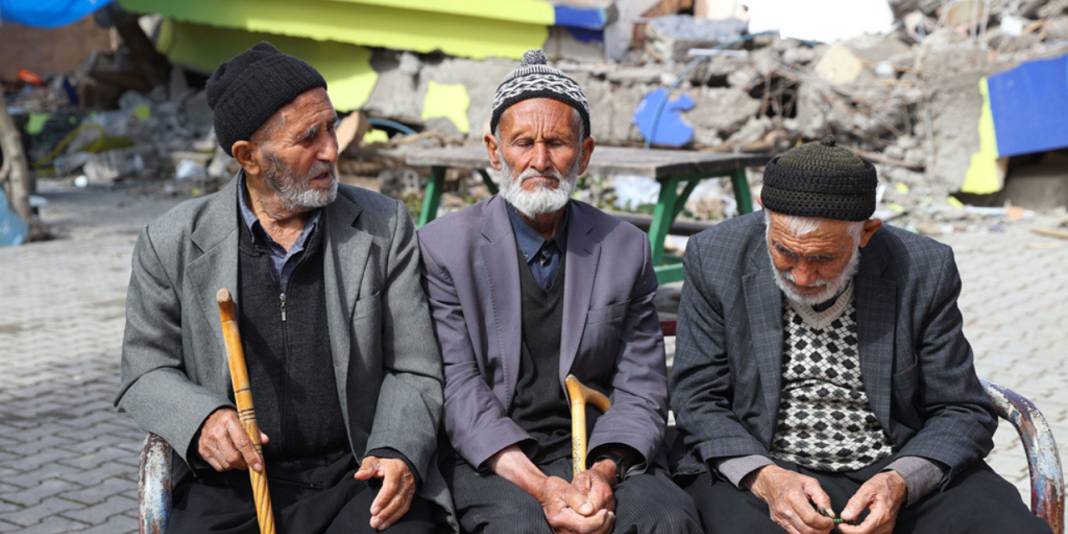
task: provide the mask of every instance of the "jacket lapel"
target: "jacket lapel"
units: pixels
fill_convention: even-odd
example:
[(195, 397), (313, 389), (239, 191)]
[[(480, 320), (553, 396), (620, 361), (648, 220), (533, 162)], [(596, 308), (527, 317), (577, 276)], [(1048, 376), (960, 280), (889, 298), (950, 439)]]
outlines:
[(592, 290), (600, 253), (600, 244), (591, 238), (595, 229), (583, 206), (571, 201), (570, 208), (564, 268), (564, 298), (563, 303), (559, 378), (562, 387), (576, 357), (584, 330), (592, 295)]
[(516, 246), (505, 202), (500, 196), (495, 196), (485, 204), (482, 216), (482, 241), (479, 245), (479, 254), (475, 264), (487, 282), (491, 311), (489, 334), (496, 339), (503, 369), (505, 389), (501, 400), (507, 409), (510, 405), (518, 379), (521, 347), (521, 293)]
[(219, 382), (215, 384), (217, 391), (229, 391), (231, 387), (224, 342), (222, 336), (216, 293), (221, 288), (227, 288), (236, 302), (240, 303), (238, 283), (238, 245), (239, 237), (237, 193), (239, 180), (235, 177), (222, 190), (209, 200), (203, 216), (191, 235), (192, 242), (201, 251), (201, 255), (191, 261), (186, 270), (186, 275), (196, 295), (196, 299), (201, 309), (201, 316), (207, 321), (209, 346), (199, 348), (196, 358), (222, 358), (220, 368), (225, 372), (218, 375)]
[[(323, 274), (329, 337), (336, 377), (347, 377), (350, 363), (352, 314), (357, 300), (369, 257), (372, 243), (371, 235), (356, 224), (363, 208), (340, 191), (336, 200), (324, 209), (323, 216), (326, 232), (324, 247), (324, 261)], [(348, 412), (347, 379), (337, 379), (336, 384), (345, 422), (349, 422)], [(366, 358), (375, 357), (374, 354), (361, 355)]]
[(886, 263), (881, 250), (878, 246), (877, 234), (868, 247), (862, 251), (859, 270), (855, 280), (855, 301), (861, 369), (865, 389), (874, 412), (884, 429), (890, 429), (891, 379), (893, 360), (893, 348), (896, 319), (896, 282), (881, 276)]
[(778, 413), (780, 397), (783, 335), (782, 316), (782, 295), (774, 280), (770, 259), (762, 242), (760, 246), (755, 247), (750, 254), (749, 270), (743, 277), (743, 287), (752, 343), (752, 355), (757, 365), (767, 412), (770, 416), (767, 435), (760, 436), (763, 442), (770, 443)]

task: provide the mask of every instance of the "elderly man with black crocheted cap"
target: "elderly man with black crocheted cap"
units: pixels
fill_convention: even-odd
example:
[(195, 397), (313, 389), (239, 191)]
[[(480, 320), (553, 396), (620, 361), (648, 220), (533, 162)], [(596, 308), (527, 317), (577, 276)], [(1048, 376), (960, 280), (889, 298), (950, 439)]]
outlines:
[[(321, 74), (305, 63), (262, 42), (220, 66), (206, 84), (219, 144), (242, 165), (239, 174), (217, 193), (183, 203), (143, 229), (136, 245), (128, 297), (120, 392), (116, 403), (145, 429), (163, 437), (176, 453), (172, 510), (168, 532), (257, 533), (257, 526), (247, 469), (266, 470), (279, 532), (435, 532), (437, 509), (430, 499), (452, 507), (433, 459), (442, 402), (441, 363), (419, 274), (420, 262), (412, 221), (402, 203), (369, 191), (338, 184), (336, 172), (338, 145), (334, 129), (337, 118)], [(214, 295), (222, 287), (234, 294), (256, 413), (266, 443), (261, 454), (252, 447), (237, 419)]]
[[(442, 461), (442, 471), (451, 488), (461, 525), (469, 532), (546, 533), (698, 533), (699, 520), (689, 498), (663, 473), (661, 447), (666, 425), (667, 400), (665, 362), (658, 318), (653, 302), (657, 286), (646, 236), (635, 228), (569, 196), (594, 149), (588, 104), (580, 86), (563, 72), (548, 65), (541, 51), (531, 51), (499, 87), (492, 105), (491, 132), (484, 137), (489, 160), (499, 177), (501, 194), (428, 224), (417, 233), (423, 253), (427, 292), (444, 362), (445, 386), (444, 427), (454, 450)], [(588, 471), (571, 478), (571, 424), (564, 381), (569, 373), (611, 397), (612, 408), (595, 419), (590, 429)]]
[(707, 532), (761, 533), (766, 532), (816, 533), (921, 532), (939, 533), (1048, 532), (1048, 527), (1025, 508), (1013, 486), (994, 473), (981, 459), (990, 451), (997, 419), (976, 375), (957, 304), (961, 283), (950, 247), (873, 220), (877, 182), (875, 167), (829, 140), (801, 145), (771, 160), (766, 168), (761, 198), (764, 210), (722, 223), (690, 239), (685, 256), (686, 278), (680, 305), (671, 397), (679, 434), (676, 477), (694, 499)]

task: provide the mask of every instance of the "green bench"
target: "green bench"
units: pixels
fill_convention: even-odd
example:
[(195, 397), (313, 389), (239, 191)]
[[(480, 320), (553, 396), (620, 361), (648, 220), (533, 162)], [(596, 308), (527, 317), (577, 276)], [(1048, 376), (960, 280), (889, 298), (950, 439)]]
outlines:
[[(764, 165), (770, 156), (759, 154), (725, 154), (705, 152), (613, 147), (599, 147), (594, 151), (586, 174), (595, 176), (626, 175), (647, 176), (659, 181), (661, 188), (648, 233), (651, 245), (652, 259), (658, 280), (661, 284), (683, 280), (683, 273), (680, 258), (665, 252), (664, 243), (674, 221), (683, 208), (690, 195), (702, 180), (723, 177), (731, 178), (739, 213), (749, 213), (754, 209), (746, 177), (745, 168)], [(418, 222), (421, 227), (436, 217), (443, 190), (446, 170), (450, 167), (478, 169), (485, 184), (493, 194), (498, 189), (486, 170), (488, 159), (484, 145), (473, 145), (417, 150), (405, 154), (405, 164), (412, 166), (429, 166), (431, 171)]]

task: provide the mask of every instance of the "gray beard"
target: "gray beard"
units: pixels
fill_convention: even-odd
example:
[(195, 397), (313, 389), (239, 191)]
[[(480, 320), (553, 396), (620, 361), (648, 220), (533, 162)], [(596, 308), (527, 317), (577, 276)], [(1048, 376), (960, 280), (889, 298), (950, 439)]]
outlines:
[[(267, 151), (265, 158), (268, 163), (264, 170), (263, 175), (265, 181), (277, 195), (284, 210), (289, 211), (307, 211), (328, 205), (336, 199), (338, 187), (338, 180), (331, 164), (320, 161), (316, 162), (303, 179), (297, 179), (286, 165), (274, 154)], [(310, 186), (310, 179), (325, 172), (330, 172), (331, 184), (329, 188), (325, 190), (316, 189)]]
[[(792, 288), (793, 276), (789, 273), (785, 274), (776, 269), (772, 260), (772, 269), (776, 284), (786, 297), (793, 302), (810, 306), (818, 305), (828, 301), (842, 292), (853, 278), (859, 268), (860, 248), (855, 248), (852, 256), (845, 268), (839, 276), (832, 280), (818, 282), (824, 287), (821, 291), (812, 295), (805, 295), (798, 293)], [(771, 261), (771, 255), (769, 250), (769, 261)]]
[[(529, 218), (533, 218), (539, 215), (555, 212), (563, 208), (567, 203), (576, 185), (581, 153), (567, 172), (562, 174), (554, 169), (544, 172), (528, 168), (518, 176), (514, 176), (513, 171), (499, 150), (498, 157), (502, 164), (502, 171), (496, 172), (500, 186), (499, 194), (518, 211)], [(526, 179), (541, 176), (547, 176), (555, 178), (559, 184), (557, 188), (539, 188), (534, 191), (527, 191), (522, 188), (522, 182)]]

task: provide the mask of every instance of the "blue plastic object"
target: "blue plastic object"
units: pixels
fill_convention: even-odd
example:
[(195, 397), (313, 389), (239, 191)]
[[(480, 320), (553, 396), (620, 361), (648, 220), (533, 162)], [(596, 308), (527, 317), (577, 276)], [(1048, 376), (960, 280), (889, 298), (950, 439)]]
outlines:
[(645, 96), (638, 105), (634, 114), (634, 121), (648, 145), (679, 147), (683, 146), (691, 142), (693, 138), (693, 127), (687, 124), (683, 119), (681, 113), (692, 109), (696, 104), (686, 93), (665, 102), (670, 92), (663, 88), (658, 88)]
[(13, 212), (9, 208), (7, 198), (3, 190), (0, 188), (0, 246), (15, 246), (21, 244), (25, 239), (28, 232), (28, 228), (25, 222)]
[(109, 4), (113, 0), (0, 0), (0, 22), (12, 22), (28, 26), (43, 28), (56, 28), (75, 22)]
[(1012, 156), (1053, 150), (1068, 147), (1068, 91), (1068, 55), (1050, 59), (1030, 61), (1009, 70), (990, 76), (987, 81), (999, 157)]

